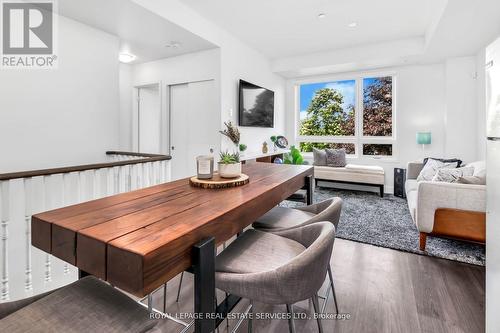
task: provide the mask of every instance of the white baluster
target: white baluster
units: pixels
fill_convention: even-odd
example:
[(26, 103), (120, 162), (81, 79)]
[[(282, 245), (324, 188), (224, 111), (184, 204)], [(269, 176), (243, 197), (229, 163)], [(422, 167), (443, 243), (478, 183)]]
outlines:
[(118, 194), (120, 190), (120, 187), (119, 170), (120, 172), (119, 167), (113, 167), (113, 174), (114, 194)]
[(160, 184), (161, 181), (160, 176), (161, 178), (160, 171), (160, 167), (161, 161), (159, 161), (155, 163), (155, 170), (156, 184)]
[(154, 185), (154, 166), (152, 162), (148, 162), (147, 165), (148, 165), (149, 173), (149, 182), (150, 186)]
[[(66, 190), (67, 178), (69, 177), (70, 173), (66, 173), (62, 174), (62, 205), (63, 207), (68, 205), (73, 203), (71, 201), (69, 198), (69, 195)], [(68, 263), (65, 262), (64, 265), (63, 272), (65, 275), (70, 273), (70, 269)]]
[(138, 188), (137, 185), (137, 164), (132, 164), (130, 167), (130, 190), (134, 190)]
[(92, 191), (91, 200), (96, 199), (101, 197), (100, 194), (100, 182), (99, 184), (100, 169), (95, 169), (91, 171), (92, 179)]
[(150, 186), (149, 181), (149, 172), (150, 174), (148, 163), (142, 163), (142, 187), (144, 188)]
[(162, 183), (167, 182), (167, 178), (166, 173), (167, 175), (166, 171), (167, 161), (161, 161), (161, 167), (160, 165), (161, 175), (161, 179)]
[(142, 183), (143, 177), (143, 165), (144, 164), (141, 163), (137, 164), (137, 168), (136, 175), (137, 179), (136, 181), (137, 189), (139, 189), (143, 187), (143, 181)]
[(32, 207), (32, 178), (24, 178), (24, 187), (25, 209), (25, 217), (26, 239), (26, 268), (25, 273), (26, 277), (25, 284), (25, 289), (28, 293), (33, 290), (32, 275), (32, 268), (31, 245), (31, 217), (33, 208)]
[(106, 192), (108, 196), (113, 194), (112, 191), (112, 168), (106, 168), (105, 173), (106, 191)]
[(126, 170), (126, 192), (131, 191), (132, 187), (132, 165), (127, 165), (125, 166)]
[(9, 181), (5, 181), (0, 183), (1, 203), (1, 218), (2, 238), (1, 236), (2, 244), (2, 265), (1, 288), (1, 293), (0, 300), (4, 301), (9, 299), (9, 286), (8, 263), (8, 226), (10, 215), (10, 198)]
[[(42, 176), (42, 181), (44, 210), (46, 210), (49, 206), (50, 208), (49, 197), (50, 193), (49, 195), (47, 188), (46, 182), (46, 178), (51, 177), (49, 176)], [(45, 257), (45, 276), (44, 278), (45, 282), (49, 282), (52, 280), (51, 275), (51, 261), (50, 254), (46, 254)]]

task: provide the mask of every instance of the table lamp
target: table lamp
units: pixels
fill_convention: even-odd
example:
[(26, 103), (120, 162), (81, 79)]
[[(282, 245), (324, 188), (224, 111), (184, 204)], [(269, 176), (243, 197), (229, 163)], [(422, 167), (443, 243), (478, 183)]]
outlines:
[(424, 155), (425, 149), (425, 145), (430, 144), (431, 144), (431, 132), (417, 132), (416, 137), (417, 144), (421, 144), (422, 145), (423, 153)]

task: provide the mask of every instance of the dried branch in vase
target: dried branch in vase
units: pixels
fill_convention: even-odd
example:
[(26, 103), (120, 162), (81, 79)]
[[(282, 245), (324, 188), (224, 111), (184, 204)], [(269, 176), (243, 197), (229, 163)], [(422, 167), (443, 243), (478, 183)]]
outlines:
[(226, 127), (226, 129), (222, 131), (219, 131), (221, 134), (227, 137), (236, 145), (238, 145), (240, 141), (240, 133), (237, 127), (230, 122), (223, 122)]

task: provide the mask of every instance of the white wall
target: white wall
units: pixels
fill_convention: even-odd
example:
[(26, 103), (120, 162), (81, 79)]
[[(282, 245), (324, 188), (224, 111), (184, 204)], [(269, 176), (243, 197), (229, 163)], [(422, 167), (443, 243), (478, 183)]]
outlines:
[[(444, 156), (445, 136), (445, 114), (446, 106), (445, 83), (445, 68), (443, 64), (435, 64), (433, 65), (409, 66), (384, 69), (384, 73), (394, 73), (396, 77), (396, 99), (395, 104), (396, 116), (396, 143), (394, 147), (395, 154), (393, 159), (376, 159), (364, 157), (349, 159), (348, 163), (358, 164), (377, 165), (384, 167), (386, 180), (386, 192), (391, 193), (393, 189), (393, 168), (398, 167), (406, 168), (407, 162), (422, 159), (423, 155), (421, 146), (416, 143), (416, 131), (432, 131), (432, 144), (425, 147), (425, 156), (431, 156), (440, 157)], [(294, 123), (294, 98), (293, 88), (295, 81), (290, 79), (287, 83), (287, 136), (294, 139), (293, 127)], [(343, 73), (342, 77), (365, 75), (376, 75), (381, 72), (374, 71), (361, 73)], [(320, 80), (335, 80), (336, 76), (316, 77)]]
[(476, 78), (476, 61), (475, 57), (462, 57), (447, 59), (445, 63), (446, 90), (445, 139), (445, 156), (456, 156), (467, 162), (475, 161), (478, 157), (477, 151), (478, 147), (478, 117), (477, 83)]
[[(241, 128), (241, 142), (248, 145), (248, 152), (255, 151), (260, 151), (262, 142), (269, 139), (270, 135), (281, 134), (285, 131), (285, 80), (272, 72), (270, 61), (264, 56), (252, 48), (243, 43), (228, 32), (222, 29), (179, 1), (175, 0), (166, 1), (160, 0), (132, 0), (135, 2), (216, 45), (220, 47), (221, 69), (221, 123), (228, 120), (237, 121), (238, 99), (237, 85), (240, 78), (275, 91), (275, 129), (247, 128)], [(226, 140), (222, 138), (222, 149), (233, 148), (231, 144)]]
[(60, 16), (58, 33), (59, 43), (58, 57), (59, 65), (55, 70), (2, 70), (0, 76), (0, 172), (50, 167), (79, 163), (85, 163), (105, 160), (104, 151), (118, 148), (118, 63), (117, 59), (119, 42), (116, 37)]
[[(222, 49), (221, 58), (221, 83), (222, 113), (221, 117), (222, 121), (226, 121), (230, 120), (237, 125), (238, 115), (238, 84), (240, 79), (262, 86), (275, 92), (274, 128), (240, 127), (241, 139), (241, 143), (248, 145), (247, 152), (248, 153), (261, 151), (262, 143), (267, 140), (269, 146), (271, 135), (283, 135), (285, 132), (285, 80), (271, 72), (270, 62), (255, 51), (242, 45), (235, 44), (231, 44)], [(223, 139), (222, 148), (232, 148), (231, 142), (227, 139)]]
[(476, 115), (477, 119), (477, 123), (476, 125), (477, 131), (476, 136), (477, 144), (476, 148), (477, 152), (477, 158), (480, 160), (484, 160), (486, 157), (486, 118), (487, 114), (486, 105), (486, 86), (485, 67), (486, 57), (485, 50), (483, 47), (476, 56), (476, 70), (477, 76), (476, 83), (477, 111)]
[(120, 98), (119, 111), (119, 144), (120, 150), (127, 151), (132, 151), (132, 137), (131, 133), (132, 129), (133, 91), (132, 87), (133, 85), (133, 66), (127, 64), (119, 63), (119, 94)]

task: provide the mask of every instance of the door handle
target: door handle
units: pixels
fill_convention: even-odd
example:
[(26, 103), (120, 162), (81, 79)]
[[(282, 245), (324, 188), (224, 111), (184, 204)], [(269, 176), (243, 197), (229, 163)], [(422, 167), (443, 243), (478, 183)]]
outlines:
[(175, 150), (175, 147), (173, 146), (172, 145), (171, 150)]

